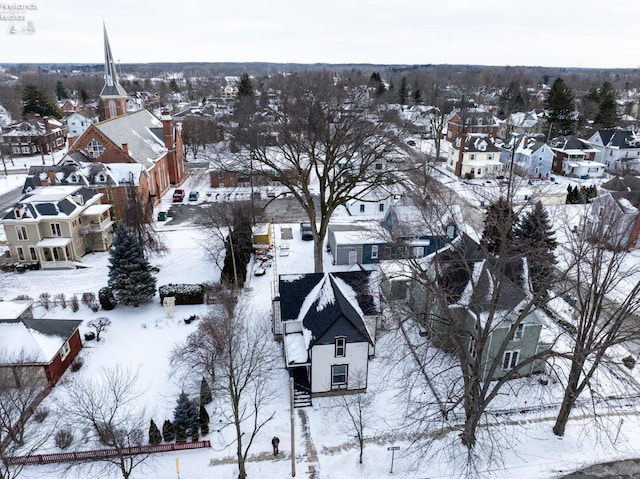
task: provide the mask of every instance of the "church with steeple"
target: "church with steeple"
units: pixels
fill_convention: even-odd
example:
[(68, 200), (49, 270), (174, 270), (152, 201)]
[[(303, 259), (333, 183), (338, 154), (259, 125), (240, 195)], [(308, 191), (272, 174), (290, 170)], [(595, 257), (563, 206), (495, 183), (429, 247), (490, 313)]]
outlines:
[(127, 114), (127, 93), (118, 81), (118, 77), (109, 42), (106, 27), (103, 22), (104, 40), (105, 70), (105, 82), (100, 94), (100, 100), (103, 107), (106, 120)]
[(128, 206), (133, 186), (140, 201), (156, 205), (171, 186), (181, 184), (187, 176), (181, 133), (181, 123), (174, 123), (169, 113), (165, 111), (159, 119), (146, 109), (127, 112), (127, 93), (119, 83), (116, 69), (107, 34), (104, 27), (105, 82), (100, 95), (105, 114), (105, 120), (89, 126), (70, 147), (67, 154), (58, 165), (60, 171), (50, 177), (62, 183), (81, 183), (104, 193), (103, 201), (114, 204), (117, 219), (123, 218)]

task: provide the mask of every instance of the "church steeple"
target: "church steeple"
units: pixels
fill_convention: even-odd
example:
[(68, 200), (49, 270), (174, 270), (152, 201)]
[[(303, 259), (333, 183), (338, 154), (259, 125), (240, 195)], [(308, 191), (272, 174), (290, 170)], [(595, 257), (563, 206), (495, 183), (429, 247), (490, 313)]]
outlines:
[(105, 66), (105, 83), (100, 94), (100, 97), (104, 107), (105, 115), (106, 119), (117, 117), (126, 113), (126, 101), (127, 93), (118, 81), (118, 77), (106, 30), (106, 26), (103, 22), (104, 38)]

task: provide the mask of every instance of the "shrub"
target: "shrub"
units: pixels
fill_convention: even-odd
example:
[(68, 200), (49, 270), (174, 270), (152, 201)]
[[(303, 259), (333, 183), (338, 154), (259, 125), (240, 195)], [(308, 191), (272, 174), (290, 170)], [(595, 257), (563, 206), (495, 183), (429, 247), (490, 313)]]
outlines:
[(41, 306), (45, 308), (44, 309), (48, 311), (51, 307), (51, 296), (49, 293), (45, 292), (40, 294), (39, 299)]
[(171, 421), (167, 419), (163, 424), (162, 435), (165, 442), (172, 442), (175, 438), (175, 429), (172, 422)]
[(160, 303), (163, 304), (164, 298), (172, 296), (176, 298), (175, 303), (177, 305), (185, 305), (202, 304), (204, 301), (204, 286), (201, 284), (168, 284), (160, 286), (158, 291), (160, 296)]
[(72, 311), (76, 313), (79, 309), (80, 305), (77, 295), (74, 294), (72, 297), (70, 302)]
[(45, 407), (41, 407), (36, 410), (33, 415), (34, 420), (39, 423), (42, 423), (48, 415), (49, 413), (49, 409)]
[(102, 308), (107, 311), (115, 308), (117, 304), (115, 297), (111, 288), (107, 287), (104, 287), (99, 290), (98, 295), (98, 299)]
[(635, 365), (636, 361), (633, 357), (629, 355), (630, 356), (625, 357), (622, 359), (622, 363), (629, 369), (633, 369)]
[(70, 428), (64, 428), (57, 431), (54, 436), (55, 444), (61, 449), (67, 449), (73, 442), (74, 437), (72, 432)]
[(96, 302), (96, 298), (94, 293), (92, 292), (83, 292), (81, 298), (81, 303), (86, 306), (89, 307)]
[(64, 293), (61, 293), (56, 295), (54, 299), (55, 303), (55, 304), (60, 306), (64, 309), (66, 309), (67, 305), (67, 303), (66, 298)]
[(14, 298), (13, 297), (13, 301), (25, 301), (30, 300), (28, 301), (33, 301), (33, 298), (27, 295), (23, 294), (21, 295), (19, 295)]
[(83, 366), (84, 362), (83, 358), (78, 356), (72, 362), (70, 367), (71, 367), (72, 372), (77, 372)]
[(162, 435), (159, 429), (153, 420), (152, 418), (150, 422), (149, 433), (149, 444), (153, 445), (157, 445), (161, 442), (162, 438)]

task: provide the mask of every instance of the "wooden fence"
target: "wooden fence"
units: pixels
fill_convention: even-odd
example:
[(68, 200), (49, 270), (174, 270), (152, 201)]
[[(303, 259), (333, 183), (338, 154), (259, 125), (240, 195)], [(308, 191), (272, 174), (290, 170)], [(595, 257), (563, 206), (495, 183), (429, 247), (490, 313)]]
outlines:
[(103, 449), (51, 454), (41, 454), (25, 456), (7, 457), (3, 459), (8, 465), (35, 465), (77, 461), (93, 461), (106, 458), (135, 455), (195, 449), (210, 448), (210, 441), (201, 441), (139, 446), (120, 449)]

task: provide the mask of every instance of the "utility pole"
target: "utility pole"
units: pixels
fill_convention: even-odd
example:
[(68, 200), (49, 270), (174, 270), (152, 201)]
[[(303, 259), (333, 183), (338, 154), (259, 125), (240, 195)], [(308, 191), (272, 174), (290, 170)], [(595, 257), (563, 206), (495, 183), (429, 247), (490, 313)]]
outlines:
[(295, 477), (296, 473), (295, 464), (295, 440), (294, 417), (294, 378), (290, 376), (290, 418), (291, 440), (291, 464), (292, 470), (291, 477)]

